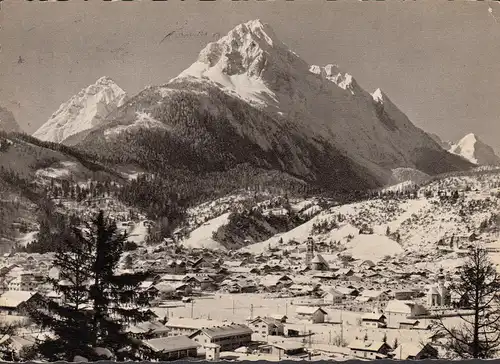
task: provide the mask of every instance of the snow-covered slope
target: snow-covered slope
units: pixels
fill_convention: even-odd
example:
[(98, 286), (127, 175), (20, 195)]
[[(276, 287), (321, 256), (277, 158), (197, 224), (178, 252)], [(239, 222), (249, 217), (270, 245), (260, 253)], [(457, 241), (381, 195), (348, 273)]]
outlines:
[(74, 96), (68, 101), (60, 106), (47, 122), (40, 127), (32, 136), (42, 140), (60, 143), (69, 137), (95, 127), (104, 123), (108, 115), (122, 105), (127, 99), (127, 95), (114, 81), (107, 77), (102, 77), (94, 84), (84, 89)]
[(12, 113), (8, 110), (4, 108), (0, 107), (0, 131), (11, 132), (17, 132), (21, 131), (21, 130), (14, 117)]
[(455, 144), (450, 147), (450, 152), (461, 156), (466, 159), (472, 163), (479, 165), (500, 165), (500, 157), (497, 156), (494, 151), (493, 148), (483, 142), (474, 134), (470, 133), (465, 136)]

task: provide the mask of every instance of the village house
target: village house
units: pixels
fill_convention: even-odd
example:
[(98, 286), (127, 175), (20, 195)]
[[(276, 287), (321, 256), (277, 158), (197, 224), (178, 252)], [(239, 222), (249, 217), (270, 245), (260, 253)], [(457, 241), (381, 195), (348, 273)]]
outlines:
[(128, 327), (127, 332), (131, 334), (135, 337), (139, 339), (144, 339), (145, 337), (152, 338), (167, 337), (169, 333), (170, 329), (165, 326), (165, 325), (158, 321), (152, 321), (148, 322), (142, 322)]
[(398, 326), (400, 321), (407, 321), (407, 319), (416, 317), (427, 314), (427, 309), (423, 306), (412, 301), (392, 300), (387, 303), (384, 312), (388, 320), (388, 324), (394, 325)]
[(352, 355), (359, 358), (368, 359), (381, 359), (386, 358), (392, 349), (387, 343), (371, 341), (355, 340), (349, 346)]
[(333, 305), (338, 305), (342, 304), (344, 298), (344, 294), (333, 288), (328, 288), (330, 289), (326, 289), (326, 292), (323, 297), (323, 301), (326, 303)]
[(365, 261), (361, 261), (358, 265), (358, 268), (362, 270), (366, 270), (374, 268), (376, 266), (373, 261), (369, 260), (363, 260)]
[(293, 280), (289, 277), (286, 275), (270, 275), (263, 277), (258, 284), (264, 288), (264, 290), (271, 292), (275, 292), (287, 287), (291, 286), (293, 284)]
[(205, 328), (209, 328), (219, 326), (221, 326), (225, 323), (209, 319), (200, 319), (188, 318), (176, 317), (172, 317), (163, 325), (170, 330), (169, 331), (168, 335), (171, 336), (189, 335), (201, 329)]
[(321, 308), (320, 307), (302, 306), (298, 306), (296, 309), (296, 313), (299, 319), (304, 319), (309, 321), (312, 323), (324, 323), (327, 312)]
[(415, 329), (419, 329), (421, 328), (420, 323), (420, 321), (416, 320), (408, 319), (399, 322), (399, 329), (409, 329), (407, 330)]
[(182, 296), (189, 296), (192, 292), (192, 287), (182, 282), (178, 283), (174, 283), (160, 282), (154, 286), (158, 291), (158, 298), (162, 299), (166, 299), (171, 298)]
[(187, 267), (185, 262), (181, 260), (168, 260), (162, 270), (169, 274), (185, 274), (187, 271)]
[(248, 346), (252, 341), (252, 337), (253, 331), (247, 325), (232, 324), (234, 325), (220, 326), (200, 329), (188, 336), (201, 345), (208, 343), (216, 344), (220, 346), (222, 351), (231, 351), (243, 346)]
[(255, 333), (265, 337), (269, 335), (280, 336), (284, 336), (285, 331), (284, 329), (284, 325), (282, 322), (271, 317), (257, 317), (248, 323), (248, 325), (253, 331)]
[(277, 357), (281, 360), (288, 358), (304, 358), (308, 356), (308, 355), (304, 346), (302, 343), (289, 341), (284, 341), (280, 342), (275, 342), (268, 345), (263, 346), (260, 351), (263, 353), (268, 353)]
[(427, 343), (425, 345), (413, 343), (402, 343), (391, 352), (390, 355), (392, 359), (401, 360), (417, 360), (438, 359), (438, 352), (436, 348)]
[(273, 315), (268, 316), (282, 323), (286, 323), (288, 318), (286, 315), (280, 314), (271, 314)]
[(30, 291), (5, 291), (0, 297), (0, 315), (11, 315), (20, 316), (27, 315), (26, 309), (29, 304), (43, 297), (38, 293)]
[(351, 287), (336, 287), (335, 290), (341, 293), (347, 298), (349, 297), (354, 298), (358, 296), (359, 296), (360, 292), (355, 288)]
[(394, 298), (397, 300), (410, 300), (414, 297), (415, 293), (414, 291), (410, 290), (400, 290), (394, 292)]
[(186, 336), (177, 336), (175, 337), (163, 337), (155, 338), (143, 341), (143, 344), (148, 347), (159, 356), (159, 361), (169, 361), (187, 358), (197, 358), (197, 349), (200, 345), (188, 337)]
[(370, 290), (363, 290), (363, 291), (360, 296), (356, 297), (356, 301), (360, 303), (364, 303), (371, 302), (373, 303), (380, 308), (384, 307), (387, 301), (388, 301), (390, 297), (389, 296), (386, 292), (382, 291)]
[(36, 291), (40, 285), (44, 284), (44, 279), (42, 275), (38, 274), (30, 273), (22, 273), (16, 277), (8, 283), (8, 290), (17, 291)]
[(386, 316), (382, 314), (376, 313), (365, 313), (361, 318), (363, 327), (378, 328), (383, 328), (387, 326), (386, 321)]

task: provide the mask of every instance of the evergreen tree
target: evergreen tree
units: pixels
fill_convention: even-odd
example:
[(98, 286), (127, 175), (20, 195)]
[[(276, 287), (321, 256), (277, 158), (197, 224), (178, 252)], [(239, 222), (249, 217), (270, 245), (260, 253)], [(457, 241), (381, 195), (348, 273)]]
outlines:
[(478, 244), (471, 248), (467, 259), (459, 271), (459, 279), (450, 287), (450, 291), (462, 299), (462, 304), (471, 310), (473, 314), (469, 316), (458, 314), (463, 324), (450, 327), (441, 319), (434, 323), (436, 334), (442, 335), (447, 339), (446, 348), (453, 354), (461, 359), (477, 358), (484, 359), (496, 357), (500, 348), (500, 313), (497, 293), (500, 289), (500, 277), (497, 272), (495, 264), (490, 260), (488, 251)]
[(148, 277), (148, 273), (117, 274), (116, 270), (127, 238), (126, 234), (119, 234), (115, 223), (106, 219), (102, 211), (89, 223), (85, 224), (85, 228), (73, 227), (56, 254), (54, 264), (60, 271), (60, 281), (52, 280), (54, 290), (61, 293), (63, 298), (61, 303), (46, 299), (30, 309), (30, 317), (39, 327), (53, 331), (53, 337), (37, 344), (37, 350), (42, 357), (51, 360), (72, 360), (77, 355), (93, 360), (99, 359), (94, 348), (103, 347), (116, 354), (118, 360), (136, 360), (141, 358), (142, 350), (138, 341), (130, 337), (124, 330), (128, 325), (150, 320), (152, 313), (143, 309), (149, 304), (148, 295), (139, 289), (140, 284)]

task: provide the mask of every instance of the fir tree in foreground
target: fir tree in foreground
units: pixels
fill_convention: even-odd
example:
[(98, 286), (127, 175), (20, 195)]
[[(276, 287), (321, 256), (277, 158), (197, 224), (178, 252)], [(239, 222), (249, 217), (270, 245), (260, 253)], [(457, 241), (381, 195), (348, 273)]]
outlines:
[(463, 323), (449, 328), (442, 318), (434, 323), (436, 335), (447, 339), (446, 348), (455, 358), (466, 359), (474, 358), (485, 359), (496, 357), (500, 348), (500, 314), (498, 294), (500, 287), (500, 278), (487, 250), (479, 244), (475, 244), (470, 250), (469, 256), (459, 271), (459, 280), (450, 287), (451, 291), (461, 298), (461, 307), (472, 311), (472, 315), (463, 315), (459, 310), (458, 315)]
[(117, 360), (136, 360), (148, 357), (138, 341), (129, 336), (124, 329), (129, 325), (150, 320), (153, 314), (146, 309), (149, 305), (149, 299), (146, 293), (141, 292), (139, 286), (148, 276), (148, 272), (119, 274), (116, 270), (127, 240), (126, 234), (120, 234), (114, 222), (107, 220), (102, 211), (83, 228), (73, 226), (56, 254), (54, 265), (60, 272), (60, 280), (51, 280), (54, 290), (62, 295), (61, 302), (45, 299), (30, 310), (30, 316), (34, 323), (51, 333), (49, 338), (37, 344), (37, 350), (42, 358), (50, 360), (65, 360), (72, 361), (75, 356), (81, 356), (91, 360), (99, 359), (96, 348), (108, 349), (115, 355)]

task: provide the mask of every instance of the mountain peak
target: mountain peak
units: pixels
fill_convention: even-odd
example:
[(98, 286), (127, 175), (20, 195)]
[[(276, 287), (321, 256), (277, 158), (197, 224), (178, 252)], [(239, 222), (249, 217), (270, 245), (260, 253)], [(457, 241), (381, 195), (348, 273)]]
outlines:
[(473, 133), (470, 133), (466, 135), (458, 142), (464, 142), (468, 141), (471, 142), (475, 142), (479, 141), (478, 137)]
[(33, 136), (41, 140), (61, 143), (70, 136), (92, 128), (104, 122), (107, 115), (122, 105), (127, 100), (127, 94), (110, 78), (106, 76), (100, 78), (93, 84), (83, 89), (77, 94), (61, 105), (51, 118), (36, 131)]
[(189, 79), (210, 81), (223, 87), (225, 91), (254, 104), (268, 105), (276, 103), (276, 95), (271, 90), (273, 86), (286, 84), (286, 79), (289, 75), (290, 70), (299, 68), (303, 72), (307, 72), (308, 65), (302, 60), (277, 38), (272, 28), (267, 24), (257, 19), (236, 26), (217, 41), (209, 43), (200, 53), (197, 61), (170, 82), (174, 82)]
[(0, 131), (11, 132), (17, 132), (21, 131), (21, 130), (12, 113), (12, 112), (0, 106)]
[(451, 153), (459, 155), (473, 163), (477, 165), (500, 165), (500, 157), (497, 156), (494, 151), (493, 148), (482, 141), (474, 133), (470, 133), (466, 135), (455, 144), (451, 146), (450, 151)]
[(197, 61), (210, 67), (218, 67), (226, 74), (230, 76), (247, 72), (249, 76), (260, 77), (266, 62), (266, 54), (273, 48), (282, 48), (283, 44), (278, 40), (272, 28), (268, 25), (263, 23), (259, 20), (254, 20), (238, 25), (217, 41), (208, 44), (200, 53)]
[(379, 103), (383, 103), (384, 101), (385, 96), (381, 89), (379, 88), (377, 88), (372, 94), (372, 96), (375, 102)]

